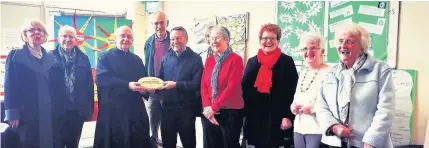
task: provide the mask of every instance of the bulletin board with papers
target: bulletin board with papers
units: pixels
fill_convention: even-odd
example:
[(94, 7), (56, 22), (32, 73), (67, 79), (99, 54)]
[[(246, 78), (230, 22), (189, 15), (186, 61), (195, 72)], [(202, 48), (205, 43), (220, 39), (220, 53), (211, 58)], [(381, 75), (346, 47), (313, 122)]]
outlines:
[(338, 54), (336, 48), (336, 42), (334, 39), (334, 35), (335, 30), (345, 24), (353, 22), (360, 25), (367, 30), (370, 35), (371, 43), (368, 52), (373, 58), (381, 60), (386, 62), (388, 51), (387, 53), (388, 30), (388, 23), (389, 18), (388, 12), (388, 8), (389, 3), (382, 1), (350, 1), (346, 2), (340, 1), (331, 1), (329, 4), (328, 25), (329, 23), (328, 32), (328, 36), (329, 46), (327, 56), (327, 61), (335, 63), (339, 61)]
[(282, 38), (280, 41), (279, 46), (285, 54), (291, 56), (294, 60), (296, 65), (302, 65), (302, 55), (304, 53), (300, 50), (299, 43), (300, 37), (303, 33), (310, 32), (318, 32), (326, 37), (327, 43), (325, 46), (326, 51), (324, 61), (330, 64), (339, 62), (339, 58), (336, 49), (336, 43), (334, 40), (334, 30), (344, 24), (353, 22), (360, 25), (366, 29), (370, 34), (372, 44), (370, 45), (369, 54), (375, 59), (387, 62), (392, 68), (396, 68), (397, 54), (398, 27), (399, 17), (399, 2), (395, 1), (329, 1), (325, 2), (321, 1), (278, 1), (276, 8), (276, 22), (282, 30)]

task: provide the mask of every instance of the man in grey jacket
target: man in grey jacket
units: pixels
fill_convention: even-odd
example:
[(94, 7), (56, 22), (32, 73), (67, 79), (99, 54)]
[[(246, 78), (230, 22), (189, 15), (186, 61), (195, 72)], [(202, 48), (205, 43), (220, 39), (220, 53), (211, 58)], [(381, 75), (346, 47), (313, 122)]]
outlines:
[(391, 137), (390, 135), (394, 113), (394, 90), (392, 80), (392, 69), (385, 63), (371, 59), (367, 52), (371, 41), (366, 30), (360, 26), (355, 24), (350, 24), (335, 33), (335, 39), (337, 42), (337, 49), (340, 59), (340, 63), (334, 66), (327, 75), (322, 86), (315, 106), (317, 118), (320, 124), (323, 133), (322, 138), (322, 143), (327, 144), (321, 147), (334, 147), (393, 148)]

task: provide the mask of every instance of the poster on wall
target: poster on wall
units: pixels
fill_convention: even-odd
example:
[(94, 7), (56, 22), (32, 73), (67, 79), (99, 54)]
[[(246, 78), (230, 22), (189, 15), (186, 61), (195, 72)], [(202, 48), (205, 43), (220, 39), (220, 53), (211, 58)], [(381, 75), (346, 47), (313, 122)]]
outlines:
[(416, 70), (402, 70), (398, 69), (393, 71), (392, 76), (395, 92), (395, 112), (392, 127), (392, 134), (391, 134), (394, 146), (407, 145), (411, 143), (413, 124), (413, 106), (415, 98), (416, 80)]
[(321, 1), (279, 1), (277, 5), (277, 23), (282, 30), (282, 35), (279, 46), (281, 48), (282, 52), (290, 56), (294, 59), (296, 65), (301, 65), (303, 59), (302, 55), (303, 53), (300, 46), (300, 39), (302, 34), (309, 32), (317, 32), (323, 35), (324, 29), (324, 12), (325, 2)]
[(217, 16), (217, 21), (218, 25), (228, 28), (230, 32), (230, 42), (229, 44), (233, 51), (239, 55), (244, 59), (246, 47), (246, 41), (248, 37), (248, 32), (247, 34), (248, 28), (248, 13), (243, 13), (245, 14), (240, 14), (224, 16)]
[(225, 27), (230, 31), (230, 42), (229, 44), (233, 51), (239, 55), (244, 59), (246, 48), (246, 41), (248, 37), (248, 25), (249, 13), (239, 13), (241, 14), (236, 14), (221, 16), (212, 15), (207, 17), (195, 18), (194, 20), (195, 25), (191, 29), (193, 36), (195, 36), (195, 40), (196, 48), (193, 50), (200, 55), (204, 62), (207, 57), (207, 53), (209, 46), (205, 38), (205, 31), (209, 26), (213, 26), (217, 25)]

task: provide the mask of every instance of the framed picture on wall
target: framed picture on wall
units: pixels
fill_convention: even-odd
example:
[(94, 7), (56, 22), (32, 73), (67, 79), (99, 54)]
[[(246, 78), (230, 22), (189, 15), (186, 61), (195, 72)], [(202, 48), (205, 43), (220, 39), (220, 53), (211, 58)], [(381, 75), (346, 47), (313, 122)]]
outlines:
[(161, 7), (162, 2), (160, 1), (143, 1), (144, 6), (144, 10), (145, 12), (151, 14), (149, 13), (153, 13), (155, 12), (163, 10), (162, 9), (162, 5)]

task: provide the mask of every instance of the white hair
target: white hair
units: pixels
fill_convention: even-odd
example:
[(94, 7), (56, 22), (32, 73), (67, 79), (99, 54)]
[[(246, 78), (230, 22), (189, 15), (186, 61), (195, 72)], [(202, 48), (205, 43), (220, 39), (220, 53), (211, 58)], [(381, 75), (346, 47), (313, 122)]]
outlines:
[(300, 37), (300, 42), (299, 47), (303, 48), (304, 47), (305, 47), (308, 42), (311, 41), (317, 41), (319, 43), (319, 47), (322, 49), (325, 49), (326, 41), (325, 37), (320, 34), (321, 33), (315, 32), (308, 32), (304, 34)]
[(132, 30), (129, 26), (123, 25), (125, 26), (122, 26), (116, 29), (114, 34), (116, 35), (114, 36), (117, 36), (121, 34), (121, 32), (122, 34), (124, 30), (129, 30), (133, 36), (133, 31)]
[(60, 28), (58, 32), (58, 36), (60, 36), (65, 32), (71, 32), (73, 36), (73, 37), (77, 37), (77, 33), (76, 29), (68, 25), (65, 25), (61, 27)]
[(359, 25), (354, 23), (349, 23), (351, 24), (346, 24), (339, 29), (335, 32), (335, 40), (338, 40), (341, 36), (345, 34), (349, 34), (355, 36), (359, 36), (360, 38), (360, 44), (363, 50), (363, 52), (367, 52), (370, 45), (371, 45), (371, 41), (370, 37), (368, 33), (363, 27)]

